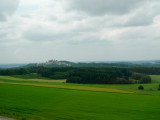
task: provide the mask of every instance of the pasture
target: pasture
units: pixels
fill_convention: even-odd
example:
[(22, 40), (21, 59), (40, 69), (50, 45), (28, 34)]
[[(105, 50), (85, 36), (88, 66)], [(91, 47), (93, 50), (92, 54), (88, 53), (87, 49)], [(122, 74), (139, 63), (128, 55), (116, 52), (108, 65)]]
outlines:
[(15, 118), (21, 120), (118, 120), (154, 120), (158, 120), (160, 117), (159, 111), (160, 106), (159, 104), (160, 98), (160, 94), (158, 90), (157, 90), (159, 82), (159, 76), (151, 76), (153, 80), (153, 84), (143, 84), (145, 90), (141, 91), (137, 90), (138, 84), (128, 85), (93, 85), (75, 84), (71, 84), (60, 82), (57, 80), (54, 82), (43, 81), (41, 80), (17, 78), (6, 76), (0, 76), (0, 115)]

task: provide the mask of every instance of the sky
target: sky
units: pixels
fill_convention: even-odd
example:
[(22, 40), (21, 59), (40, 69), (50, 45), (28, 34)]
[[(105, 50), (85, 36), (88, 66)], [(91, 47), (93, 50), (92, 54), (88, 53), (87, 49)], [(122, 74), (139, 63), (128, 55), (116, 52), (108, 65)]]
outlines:
[(78, 61), (125, 61), (148, 60), (155, 60), (160, 59), (160, 0), (0, 0), (0, 63), (25, 63), (44, 62), (51, 59), (61, 60)]

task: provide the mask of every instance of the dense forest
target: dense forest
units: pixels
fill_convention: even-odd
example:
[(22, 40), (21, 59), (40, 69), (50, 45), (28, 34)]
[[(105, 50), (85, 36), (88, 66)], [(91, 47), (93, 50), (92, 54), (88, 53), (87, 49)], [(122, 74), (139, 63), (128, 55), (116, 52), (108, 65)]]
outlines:
[(95, 68), (97, 69), (89, 68), (80, 68), (82, 69), (77, 69), (73, 71), (73, 72), (69, 74), (69, 76), (67, 80), (68, 83), (75, 83), (92, 84), (94, 83), (99, 84), (127, 84), (144, 83), (149, 83), (151, 82), (151, 78), (147, 75), (140, 73), (132, 72), (127, 69), (123, 68)]
[(134, 68), (129, 68), (129, 70), (134, 72), (141, 73), (149, 75), (160, 75), (160, 68), (156, 67), (136, 67)]
[(149, 83), (151, 82), (151, 78), (147, 75), (152, 74), (160, 74), (160, 68), (113, 68), (115, 67), (109, 68), (105, 68), (85, 67), (54, 67), (50, 68), (38, 66), (38, 67), (17, 68), (5, 69), (0, 69), (0, 75), (20, 75), (31, 74), (35, 73), (43, 77), (51, 79), (67, 79), (67, 83), (74, 83), (93, 84), (126, 84), (145, 83)]

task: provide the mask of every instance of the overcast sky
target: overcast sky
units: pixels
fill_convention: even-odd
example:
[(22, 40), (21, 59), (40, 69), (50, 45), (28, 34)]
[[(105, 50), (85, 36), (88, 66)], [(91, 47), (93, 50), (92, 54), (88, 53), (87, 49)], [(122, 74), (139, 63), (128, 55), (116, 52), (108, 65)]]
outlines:
[(149, 60), (160, 59), (160, 0), (0, 0), (0, 63), (25, 63), (42, 62), (51, 59), (75, 61), (120, 61)]

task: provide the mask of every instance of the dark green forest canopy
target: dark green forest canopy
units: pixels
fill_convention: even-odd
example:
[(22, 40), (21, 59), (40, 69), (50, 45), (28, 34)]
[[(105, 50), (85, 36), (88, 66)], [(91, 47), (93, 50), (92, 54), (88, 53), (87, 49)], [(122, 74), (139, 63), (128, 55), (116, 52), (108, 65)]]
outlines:
[(152, 74), (160, 74), (160, 68), (124, 68), (110, 67), (105, 68), (89, 67), (54, 67), (50, 68), (38, 66), (36, 67), (30, 67), (6, 69), (0, 69), (0, 75), (16, 75), (35, 74), (35, 73), (38, 74), (40, 76), (51, 79), (67, 79), (67, 82), (70, 83), (75, 83), (92, 84), (96, 83), (97, 84), (124, 84), (143, 83), (149, 83), (151, 82), (151, 78), (147, 75)]

